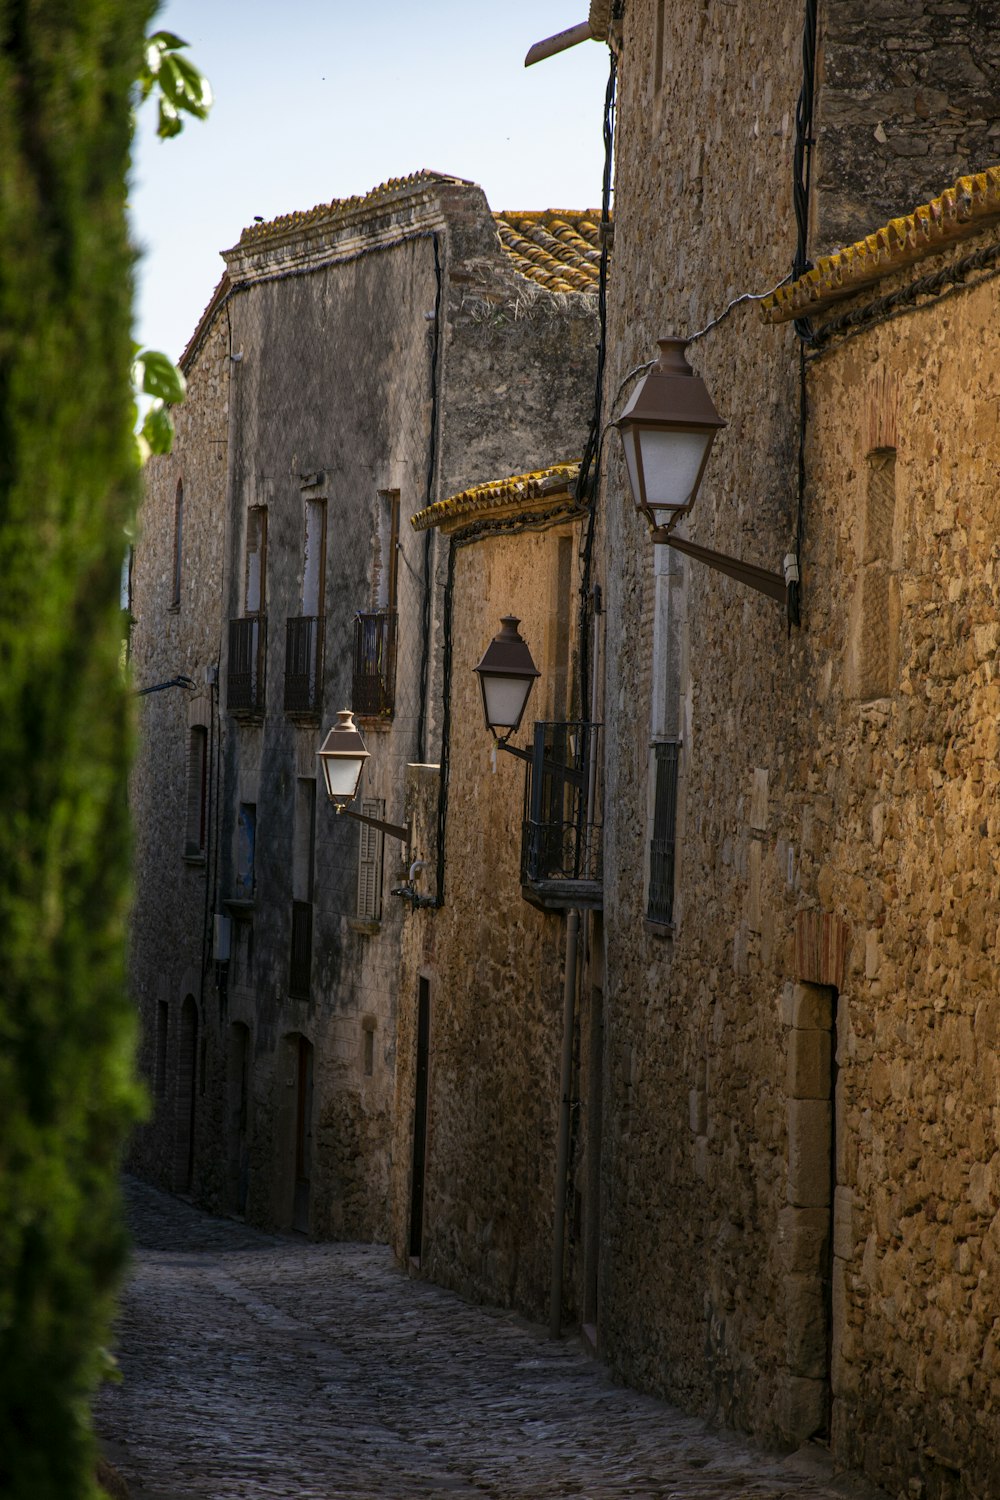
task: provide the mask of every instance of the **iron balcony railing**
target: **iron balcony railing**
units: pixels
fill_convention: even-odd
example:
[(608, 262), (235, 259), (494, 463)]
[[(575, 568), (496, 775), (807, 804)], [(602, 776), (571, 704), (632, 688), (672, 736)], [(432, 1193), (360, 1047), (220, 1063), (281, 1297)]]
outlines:
[(564, 904), (571, 905), (576, 901), (592, 904), (599, 901), (602, 878), (603, 829), (597, 815), (601, 797), (600, 724), (583, 722), (536, 722), (531, 759), (526, 768), (521, 868), (522, 885), (526, 887), (566, 887)]
[(653, 826), (650, 847), (649, 889), (647, 915), (650, 921), (670, 925), (673, 919), (676, 823), (680, 741), (664, 741), (654, 745), (655, 780)]
[(230, 713), (258, 716), (264, 713), (265, 699), (266, 619), (263, 614), (230, 620), (229, 633), (228, 679), (227, 706)]
[(321, 709), (323, 663), (324, 617), (293, 617), (286, 620), (286, 652), (284, 690), (284, 710), (288, 714), (318, 717)]
[(310, 902), (292, 901), (292, 912), (289, 976), (289, 996), (296, 999), (308, 999), (310, 993), (312, 941), (312, 924), (313, 908)]
[(364, 717), (390, 717), (394, 710), (396, 651), (396, 612), (386, 611), (358, 612), (355, 622), (352, 694), (351, 706), (355, 714)]

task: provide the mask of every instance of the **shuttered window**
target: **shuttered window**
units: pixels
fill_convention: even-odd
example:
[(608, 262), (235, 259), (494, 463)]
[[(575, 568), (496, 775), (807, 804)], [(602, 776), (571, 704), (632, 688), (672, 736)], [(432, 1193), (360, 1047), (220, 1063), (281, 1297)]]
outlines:
[[(357, 912), (359, 919), (378, 920), (381, 914), (383, 850), (384, 837), (382, 831), (362, 824), (360, 827)], [(385, 820), (385, 805), (383, 799), (367, 799), (362, 802), (362, 812), (367, 816)]]
[(207, 729), (203, 726), (193, 726), (189, 732), (187, 775), (185, 858), (203, 858), (206, 851), (207, 813)]

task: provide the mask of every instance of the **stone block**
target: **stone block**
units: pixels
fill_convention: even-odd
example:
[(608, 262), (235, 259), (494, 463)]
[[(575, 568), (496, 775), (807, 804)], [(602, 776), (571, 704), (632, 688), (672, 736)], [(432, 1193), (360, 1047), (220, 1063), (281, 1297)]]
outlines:
[(827, 1334), (825, 1301), (821, 1279), (813, 1276), (798, 1275), (787, 1278), (785, 1286), (786, 1344), (786, 1361), (791, 1374), (821, 1380), (825, 1377), (827, 1361)]
[(778, 1218), (778, 1236), (785, 1273), (808, 1275), (818, 1279), (822, 1274), (827, 1251), (829, 1232), (829, 1210), (825, 1208), (805, 1208), (790, 1206), (781, 1209)]
[(790, 1099), (826, 1099), (830, 1097), (832, 1080), (831, 1063), (832, 1038), (830, 1030), (793, 1028), (789, 1033), (786, 1078), (786, 1090)]
[(853, 1259), (855, 1243), (854, 1224), (854, 1204), (853, 1191), (850, 1187), (838, 1186), (834, 1193), (833, 1220), (833, 1254), (846, 1261)]
[(789, 1203), (804, 1207), (825, 1207), (829, 1205), (830, 1195), (831, 1105), (825, 1100), (790, 1100), (788, 1106), (788, 1162), (787, 1195)]
[(789, 1374), (785, 1378), (779, 1405), (780, 1439), (794, 1448), (822, 1430), (825, 1423), (827, 1388), (825, 1381)]
[(832, 1026), (832, 997), (826, 987), (803, 983), (799, 983), (793, 987), (791, 999), (791, 1026), (800, 1029), (830, 1030)]
[(755, 768), (753, 772), (749, 822), (752, 829), (762, 832), (767, 829), (768, 809), (768, 781), (769, 773), (766, 768)]

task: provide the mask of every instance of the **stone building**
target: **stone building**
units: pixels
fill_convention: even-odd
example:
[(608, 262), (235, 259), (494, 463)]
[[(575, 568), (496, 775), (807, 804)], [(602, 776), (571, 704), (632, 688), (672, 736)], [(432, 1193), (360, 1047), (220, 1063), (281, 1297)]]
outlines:
[[(587, 513), (575, 498), (578, 463), (480, 485), (432, 505), (412, 519), (417, 531), (436, 530), (448, 549), (448, 581), (442, 609), (448, 661), (442, 688), (445, 722), (440, 771), (413, 768), (413, 802), (420, 826), (437, 830), (433, 904), (414, 908), (404, 938), (399, 997), (393, 1246), (403, 1262), (477, 1300), (518, 1307), (539, 1320), (549, 1315), (556, 1259), (556, 1311), (576, 1312), (575, 1286), (583, 1271), (582, 1232), (571, 1231), (564, 1257), (555, 1238), (563, 1222), (556, 1206), (567, 1153), (585, 1155), (589, 1146), (583, 1124), (563, 1106), (562, 1053), (566, 1038), (573, 1045), (577, 988), (587, 969), (585, 913), (600, 907), (600, 827), (588, 808), (599, 796), (599, 740), (590, 720), (590, 683), (580, 680), (580, 553)], [(474, 668), (515, 603), (521, 632), (539, 671), (519, 731), (507, 737), (506, 752), (493, 748)], [(565, 1261), (566, 1296), (559, 1295)]]
[[(597, 501), (597, 568), (606, 603), (603, 1143), (597, 1347), (618, 1376), (775, 1442), (826, 1437), (837, 1461), (859, 1466), (895, 1494), (982, 1495), (1000, 1492), (1000, 1387), (995, 1383), (998, 1214), (995, 1058), (998, 904), (994, 867), (996, 363), (996, 175), (970, 176), (939, 198), (947, 181), (991, 166), (1000, 122), (994, 6), (808, 5), (805, 68), (801, 4), (709, 6), (628, 0), (610, 29), (619, 76), (615, 180), (615, 272), (609, 291), (604, 421), (618, 416), (661, 335), (697, 336), (687, 353), (726, 421), (679, 539), (778, 575), (789, 552), (801, 567), (801, 627), (776, 602), (676, 548), (653, 544), (611, 443)], [(767, 322), (738, 296), (774, 289), (792, 271), (800, 278), (772, 298)], [(807, 270), (810, 260), (864, 234), (871, 236)]]
[(156, 1112), (134, 1144), (133, 1161), (150, 1177), (261, 1224), (345, 1237), (387, 1238), (397, 985), (403, 901), (395, 894), (418, 851), (336, 815), (315, 787), (319, 738), (342, 706), (353, 706), (371, 752), (359, 806), (372, 817), (399, 823), (407, 763), (436, 761), (441, 738), (442, 633), (439, 547), (408, 524), (412, 514), (492, 474), (549, 461), (586, 426), (592, 394), (597, 223), (585, 213), (494, 215), (474, 183), (423, 172), (355, 198), (251, 227), (225, 256), (226, 272), (182, 359), (190, 384), (172, 455), (152, 462), (133, 574), (133, 665), (139, 692), (178, 677), (182, 684), (144, 697), (141, 748), (132, 787), (138, 842), (131, 966)]

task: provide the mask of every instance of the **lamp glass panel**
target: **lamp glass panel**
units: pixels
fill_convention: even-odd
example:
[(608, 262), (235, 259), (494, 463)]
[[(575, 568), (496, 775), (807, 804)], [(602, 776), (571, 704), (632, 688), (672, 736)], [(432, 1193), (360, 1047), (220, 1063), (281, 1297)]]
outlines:
[(336, 802), (350, 802), (355, 796), (363, 764), (363, 758), (354, 756), (346, 757), (335, 757), (323, 756), (322, 760), (323, 772), (329, 797)]
[(514, 728), (518, 723), (533, 681), (532, 677), (520, 676), (512, 677), (484, 675), (482, 679), (485, 708), (488, 726), (496, 728)]
[(652, 509), (682, 510), (690, 503), (701, 469), (703, 460), (714, 436), (714, 431), (691, 431), (646, 427), (637, 429), (636, 435), (641, 445), (646, 504)]
[(637, 432), (634, 427), (628, 426), (620, 428), (629, 479), (635, 504), (639, 506), (642, 498), (640, 486), (638, 459), (636, 450)]

